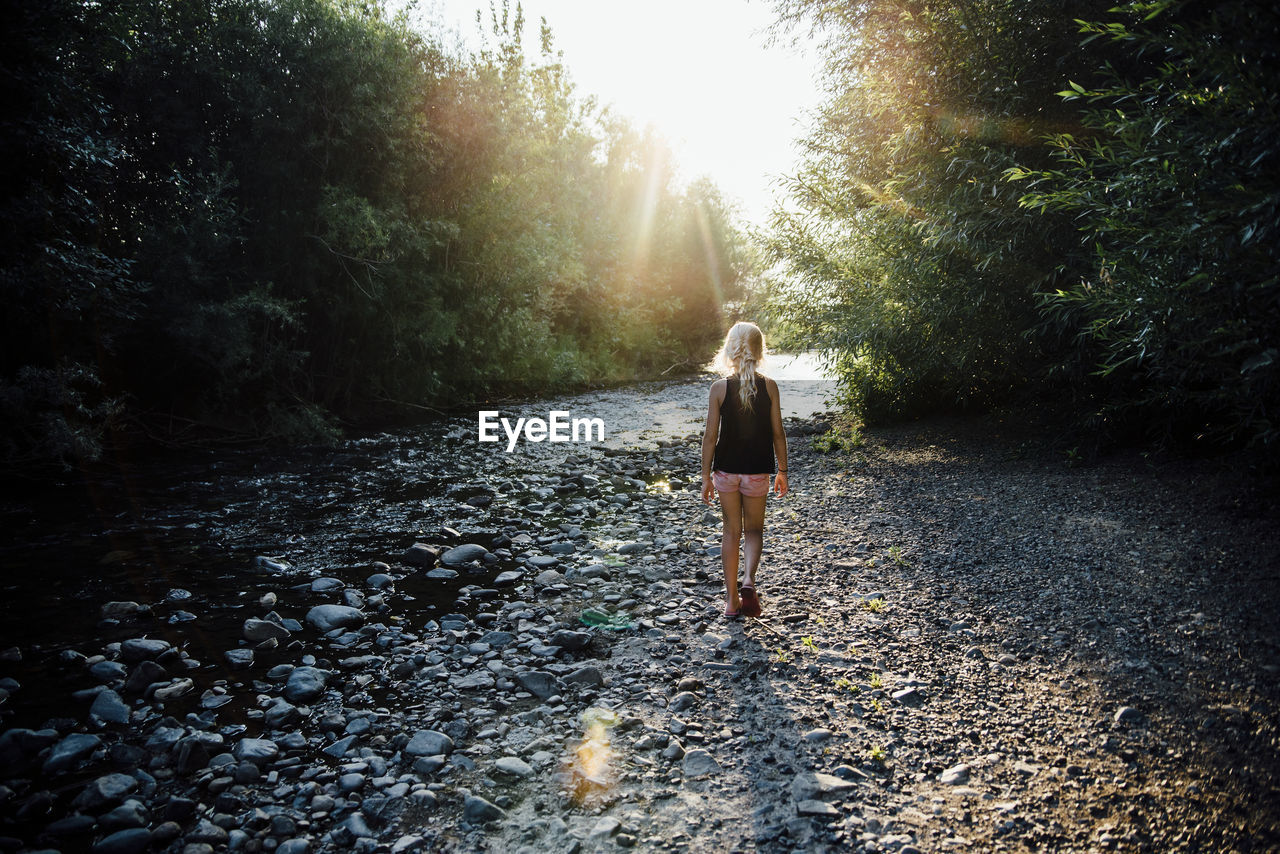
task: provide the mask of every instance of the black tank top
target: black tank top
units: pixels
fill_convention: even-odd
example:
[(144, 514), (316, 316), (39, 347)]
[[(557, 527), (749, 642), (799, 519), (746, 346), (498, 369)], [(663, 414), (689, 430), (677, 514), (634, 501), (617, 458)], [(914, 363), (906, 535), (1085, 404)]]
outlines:
[(773, 447), (772, 422), (772, 403), (767, 381), (763, 376), (757, 375), (751, 410), (743, 410), (739, 397), (739, 378), (735, 376), (727, 378), (725, 398), (721, 405), (719, 435), (714, 454), (713, 469), (728, 473), (743, 474), (774, 473), (776, 464)]

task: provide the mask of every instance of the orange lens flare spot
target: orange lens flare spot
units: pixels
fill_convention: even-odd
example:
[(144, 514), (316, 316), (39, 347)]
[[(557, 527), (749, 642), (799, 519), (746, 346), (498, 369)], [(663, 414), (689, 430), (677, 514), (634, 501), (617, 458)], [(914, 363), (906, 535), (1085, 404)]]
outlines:
[(617, 714), (607, 709), (592, 707), (583, 712), (581, 719), (584, 730), (584, 737), (573, 753), (571, 772), (573, 776), (572, 793), (574, 801), (580, 805), (601, 801), (616, 783), (616, 771), (609, 731), (618, 721)]

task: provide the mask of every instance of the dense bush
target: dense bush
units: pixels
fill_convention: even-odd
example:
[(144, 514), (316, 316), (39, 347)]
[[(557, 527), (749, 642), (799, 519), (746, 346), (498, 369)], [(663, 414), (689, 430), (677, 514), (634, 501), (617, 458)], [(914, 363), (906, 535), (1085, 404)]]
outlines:
[(1073, 375), (1093, 375), (1076, 386), (1095, 397), (1094, 418), (1123, 427), (1141, 426), (1168, 440), (1202, 439), (1280, 446), (1280, 252), (1276, 249), (1280, 231), (1280, 140), (1280, 15), (1259, 13), (1254, 3), (1182, 4), (1131, 3), (1123, 10), (1147, 15), (1146, 21), (1082, 22), (1084, 32), (1152, 60), (1144, 75), (1110, 67), (1104, 79), (1090, 88), (1074, 83), (1060, 94), (1068, 100), (1089, 102), (1082, 134), (1058, 134), (1051, 139), (1060, 165), (1046, 170), (1014, 169), (1009, 174), (1032, 188), (1022, 201), (1029, 208), (1070, 214), (1094, 255), (1092, 267), (1042, 298), (1042, 331), (1075, 347), (1061, 367)]
[(722, 295), (736, 293), (746, 266), (740, 240), (713, 188), (676, 185), (661, 141), (641, 135), (575, 92), (544, 25), (537, 59), (526, 56), (521, 16), (503, 4), (494, 13), (487, 48), (459, 56), (373, 4), (346, 0), (209, 0), (203, 3), (50, 1), (11, 9), (0, 70), (18, 100), (4, 121), (0, 284), (5, 288), (0, 400), (9, 427), (1, 453), (11, 462), (96, 454), (106, 429), (133, 426), (172, 441), (190, 427), (261, 437), (323, 435), (337, 422), (374, 418), (413, 407), (442, 407), (496, 392), (531, 392), (566, 384), (616, 379), (680, 361), (718, 336)]
[(772, 309), (816, 345), (836, 348), (851, 399), (870, 420), (967, 409), (1027, 397), (1068, 401), (1076, 419), (1100, 440), (1134, 434), (1274, 442), (1276, 336), (1275, 187), (1276, 18), (1248, 4), (1108, 3), (1062, 4), (997, 0), (923, 2), (785, 0), (777, 4), (784, 24), (819, 37), (826, 53), (828, 98), (807, 141), (805, 162), (790, 182), (792, 205), (777, 214), (768, 242), (785, 269), (771, 287)]

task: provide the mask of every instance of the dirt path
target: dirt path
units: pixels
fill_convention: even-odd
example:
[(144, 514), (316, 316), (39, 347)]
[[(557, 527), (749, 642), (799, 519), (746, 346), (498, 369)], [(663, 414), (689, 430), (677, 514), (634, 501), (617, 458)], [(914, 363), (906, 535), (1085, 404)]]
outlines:
[[(1280, 765), (1276, 566), (1280, 566), (1274, 493), (1216, 462), (1151, 465), (1134, 456), (1074, 469), (1034, 444), (1003, 434), (996, 422), (955, 421), (874, 432), (864, 450), (848, 458), (816, 454), (801, 437), (791, 439), (794, 493), (769, 509), (761, 584), (766, 619), (729, 623), (719, 616), (718, 560), (696, 550), (670, 550), (650, 620), (612, 646), (602, 701), (619, 714), (601, 787), (584, 786), (580, 773), (558, 772), (558, 794), (523, 799), (486, 843), (491, 850), (611, 850), (617, 846), (695, 851), (780, 850), (954, 851), (1021, 850), (1264, 851), (1280, 847)], [(647, 502), (639, 521), (658, 530), (697, 523), (707, 544), (719, 533), (688, 485), (664, 502)], [(647, 456), (651, 469), (675, 468), (697, 451), (689, 440)]]

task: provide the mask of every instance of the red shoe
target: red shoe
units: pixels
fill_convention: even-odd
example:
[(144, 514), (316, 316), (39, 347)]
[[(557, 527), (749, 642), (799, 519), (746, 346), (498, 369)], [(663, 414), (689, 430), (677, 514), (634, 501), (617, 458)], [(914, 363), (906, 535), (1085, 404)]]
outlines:
[(740, 598), (741, 602), (740, 609), (741, 614), (746, 617), (759, 617), (762, 612), (760, 601), (753, 586), (747, 585), (740, 588)]

